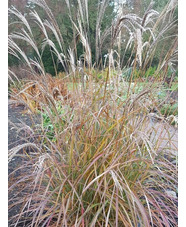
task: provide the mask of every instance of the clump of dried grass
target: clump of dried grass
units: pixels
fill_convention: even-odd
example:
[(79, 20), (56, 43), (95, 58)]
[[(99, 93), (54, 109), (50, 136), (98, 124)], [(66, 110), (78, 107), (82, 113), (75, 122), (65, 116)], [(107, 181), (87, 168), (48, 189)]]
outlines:
[[(46, 224), (79, 226), (92, 224), (107, 224), (129, 226), (141, 224), (147, 226), (151, 223), (155, 225), (163, 226), (164, 223), (177, 225), (175, 219), (177, 210), (175, 198), (171, 198), (165, 194), (166, 190), (175, 191), (176, 183), (176, 167), (167, 161), (162, 159), (156, 148), (150, 140), (151, 129), (144, 133), (143, 128), (147, 123), (147, 119), (144, 115), (141, 119), (138, 114), (141, 110), (140, 105), (135, 105), (151, 91), (144, 90), (135, 98), (130, 97), (126, 100), (120, 102), (116, 102), (115, 92), (109, 89), (107, 92), (105, 101), (103, 100), (104, 86), (97, 86), (93, 94), (94, 100), (91, 100), (89, 88), (79, 98), (73, 97), (76, 93), (72, 93), (72, 99), (76, 101), (71, 109), (68, 104), (62, 107), (66, 111), (57, 117), (63, 121), (59, 127), (53, 123), (55, 136), (56, 140), (52, 142), (45, 133), (43, 135), (45, 139), (43, 146), (38, 153), (29, 154), (31, 160), (38, 160), (37, 169), (33, 170), (33, 189), (30, 203), (24, 206), (21, 213), (28, 212), (33, 214), (31, 221), (32, 225)], [(56, 115), (49, 114), (51, 122), (56, 122)], [(159, 202), (160, 197), (162, 202)]]

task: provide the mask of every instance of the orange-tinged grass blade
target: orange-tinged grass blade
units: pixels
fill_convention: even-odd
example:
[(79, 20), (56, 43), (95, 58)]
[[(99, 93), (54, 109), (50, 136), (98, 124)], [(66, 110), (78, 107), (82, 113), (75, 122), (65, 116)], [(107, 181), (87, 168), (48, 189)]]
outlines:
[(84, 188), (82, 192), (82, 194), (85, 193), (88, 188), (96, 181), (98, 180), (96, 179), (98, 179), (106, 174), (112, 169), (118, 166), (119, 165), (121, 164), (116, 164), (112, 166), (98, 176), (96, 177), (85, 187)]

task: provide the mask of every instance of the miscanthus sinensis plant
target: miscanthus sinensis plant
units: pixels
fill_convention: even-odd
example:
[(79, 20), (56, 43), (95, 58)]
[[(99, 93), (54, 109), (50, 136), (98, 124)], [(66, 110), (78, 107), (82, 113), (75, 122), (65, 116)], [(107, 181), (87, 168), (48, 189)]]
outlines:
[[(86, 26), (88, 26), (88, 1), (78, 1), (78, 13), (76, 22), (70, 12), (70, 2), (66, 0), (74, 32), (79, 35), (85, 53), (79, 59), (75, 58), (74, 49), (64, 50), (62, 35), (50, 9), (43, 0), (32, 1), (46, 11), (47, 19), (43, 20), (36, 11), (31, 11), (29, 19), (14, 8), (10, 9), (10, 14), (17, 18), (17, 21), (23, 28), (9, 35), (9, 52), (27, 65), (27, 70), (33, 77), (31, 81), (35, 83), (39, 92), (37, 97), (30, 95), (28, 100), (37, 99), (40, 107), (41, 123), (36, 125), (31, 131), (36, 142), (28, 142), (9, 151), (9, 162), (18, 155), (22, 157), (24, 163), (9, 175), (9, 180), (10, 206), (10, 210), (17, 206), (19, 213), (12, 218), (14, 226), (177, 226), (177, 198), (174, 194), (177, 190), (177, 166), (175, 162), (177, 154), (171, 151), (171, 146), (161, 147), (159, 143), (160, 137), (149, 115), (149, 109), (158, 108), (158, 99), (155, 98), (158, 90), (162, 87), (162, 80), (166, 73), (168, 64), (174, 64), (177, 51), (177, 39), (174, 40), (165, 54), (161, 56), (157, 69), (153, 76), (157, 78), (153, 81), (144, 81), (140, 78), (133, 79), (134, 72), (138, 69), (141, 73), (145, 72), (147, 66), (152, 60), (157, 47), (175, 25), (173, 14), (176, 5), (175, 1), (170, 1), (161, 14), (152, 9), (151, 4), (142, 18), (133, 14), (124, 15), (120, 11), (112, 24), (106, 31), (100, 33), (101, 21), (107, 1), (102, 2), (98, 12), (96, 39), (97, 61), (99, 57), (99, 51), (104, 43), (105, 36), (110, 36), (110, 48), (104, 62), (100, 63), (103, 67), (101, 73), (92, 62), (91, 49), (89, 43)], [(51, 55), (57, 57), (57, 62), (61, 63), (66, 71), (63, 75), (62, 80), (68, 87), (65, 97), (59, 92), (57, 101), (49, 88), (50, 83), (42, 61), (42, 54), (47, 45), (50, 49)], [(124, 55), (129, 47), (131, 53), (131, 60), (122, 67), (121, 60), (122, 32), (124, 28), (129, 32), (128, 41), (125, 47)], [(38, 25), (44, 36), (42, 43), (38, 44), (32, 31), (32, 20)], [(34, 50), (37, 57), (31, 59), (21, 47), (20, 41), (25, 43)], [(132, 70), (128, 83), (123, 75), (122, 70), (130, 66)], [(143, 35), (148, 35), (148, 40), (143, 43)], [(104, 76), (96, 81), (98, 72)], [(27, 92), (26, 87), (19, 91), (23, 94)], [(13, 93), (11, 95), (20, 99), (23, 97)], [(170, 135), (167, 142), (173, 142)], [(14, 74), (10, 70), (10, 78)], [(55, 42), (50, 38), (55, 36)], [(43, 46), (40, 50), (37, 45)], [(139, 83), (144, 85), (139, 87)]]

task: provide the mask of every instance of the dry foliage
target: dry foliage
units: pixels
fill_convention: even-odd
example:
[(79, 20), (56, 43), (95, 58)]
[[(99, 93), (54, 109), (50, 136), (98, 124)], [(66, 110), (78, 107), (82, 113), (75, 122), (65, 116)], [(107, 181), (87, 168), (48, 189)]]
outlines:
[[(17, 105), (24, 105), (30, 109), (32, 113), (34, 113), (38, 110), (42, 110), (41, 104), (39, 103), (46, 101), (48, 97), (50, 97), (57, 101), (61, 99), (61, 98), (65, 100), (69, 98), (70, 97), (67, 92), (67, 88), (65, 83), (64, 83), (63, 79), (57, 78), (52, 77), (50, 74), (46, 74), (44, 83), (42, 79), (39, 79), (42, 76), (38, 75), (39, 80), (37, 81), (32, 80), (29, 82), (25, 82), (25, 84), (19, 89), (15, 87), (11, 88), (11, 98), (14, 100), (18, 100)], [(47, 95), (46, 96), (44, 91), (43, 93), (43, 90), (47, 90)], [(47, 83), (47, 89), (45, 87)]]

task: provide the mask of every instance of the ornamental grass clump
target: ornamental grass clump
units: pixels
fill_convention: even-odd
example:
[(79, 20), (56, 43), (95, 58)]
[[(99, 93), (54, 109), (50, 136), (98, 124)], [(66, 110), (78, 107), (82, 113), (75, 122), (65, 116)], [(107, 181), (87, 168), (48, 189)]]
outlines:
[[(28, 154), (26, 166), (22, 166), (21, 169), (30, 167), (30, 175), (28, 175), (26, 180), (21, 177), (15, 180), (10, 187), (10, 189), (21, 184), (25, 186), (29, 192), (20, 200), (18, 194), (14, 200), (14, 206), (18, 203), (23, 203), (20, 213), (21, 218), (26, 212), (28, 221), (31, 214), (30, 225), (40, 226), (93, 226), (97, 225), (116, 226), (164, 226), (165, 222), (167, 226), (176, 225), (177, 209), (176, 200), (178, 199), (167, 194), (167, 190), (175, 192), (177, 187), (176, 179), (177, 171), (176, 166), (164, 158), (162, 154), (152, 142), (150, 136), (152, 132), (152, 128), (144, 132), (144, 128), (148, 123), (148, 119), (146, 115), (139, 117), (140, 109), (140, 99), (144, 98), (152, 89), (145, 89), (138, 94), (138, 100), (129, 98), (124, 101), (116, 102), (117, 97), (112, 90), (107, 92), (104, 97), (104, 87), (97, 85), (93, 92), (88, 89), (81, 94), (71, 94), (71, 99), (74, 99), (72, 108), (67, 105), (62, 105), (57, 117), (51, 106), (47, 113), (53, 128), (51, 139), (51, 129), (45, 123), (45, 117), (42, 127), (44, 131), (40, 133), (43, 143), (39, 145), (39, 149)], [(94, 94), (92, 100), (90, 93)], [(61, 103), (57, 102), (55, 108)], [(58, 125), (54, 123), (58, 121)]]

